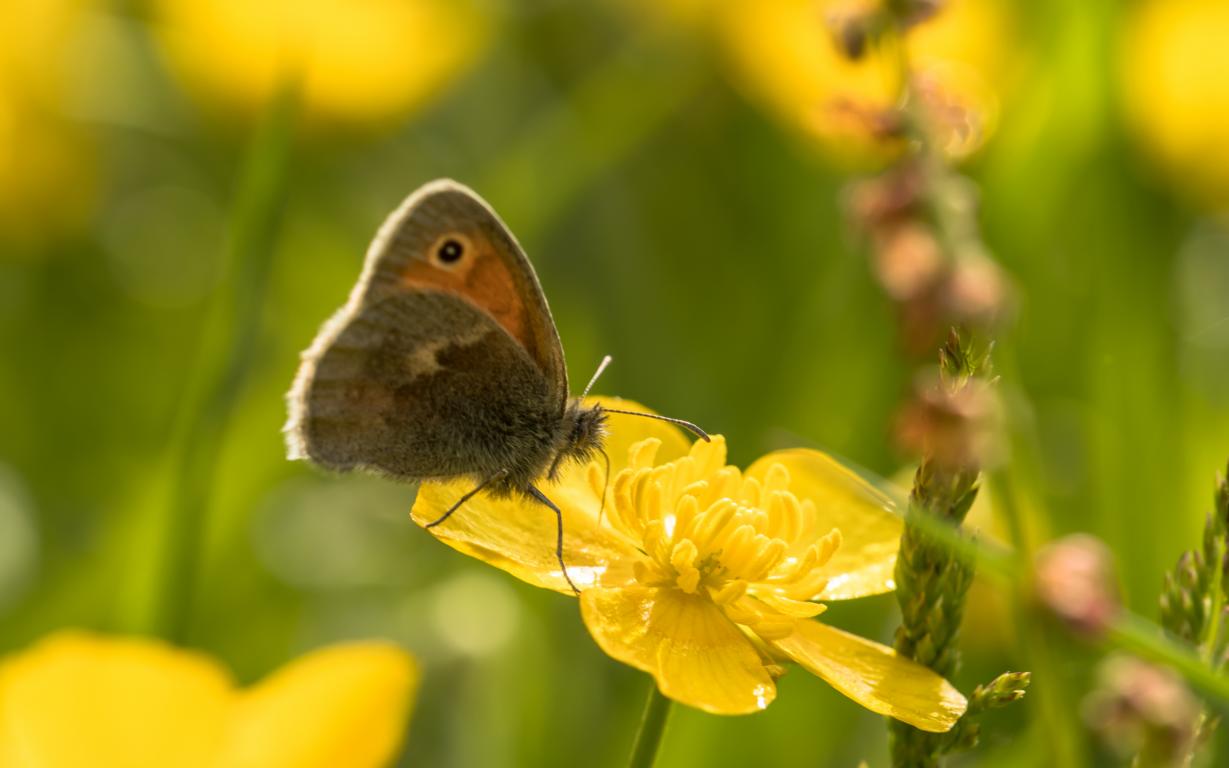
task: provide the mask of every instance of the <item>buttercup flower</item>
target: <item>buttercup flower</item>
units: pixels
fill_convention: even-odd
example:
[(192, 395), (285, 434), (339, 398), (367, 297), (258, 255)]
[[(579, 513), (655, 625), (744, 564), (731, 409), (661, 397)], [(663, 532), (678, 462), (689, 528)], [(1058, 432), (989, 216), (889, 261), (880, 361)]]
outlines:
[(238, 690), (224, 668), (206, 656), (145, 639), (104, 637), (78, 632), (60, 632), (0, 663), (0, 766), (19, 768), (93, 768), (101, 766), (140, 768), (375, 768), (386, 765), (397, 755), (418, 678), (417, 666), (407, 653), (387, 643), (351, 643), (316, 650), (296, 660), (249, 689)]
[(475, 61), (489, 35), (489, 21), (473, 2), (464, 0), (202, 0), (154, 0), (162, 44), (175, 72), (207, 97), (253, 110), (264, 103), (285, 78), (300, 80), (305, 107), (315, 115), (329, 120), (361, 123), (382, 121), (409, 113)]
[[(965, 698), (941, 677), (878, 644), (812, 620), (825, 609), (817, 600), (840, 600), (889, 591), (901, 526), (887, 498), (822, 453), (810, 450), (779, 451), (759, 459), (744, 472), (726, 464), (725, 441), (719, 436), (690, 445), (676, 428), (653, 420), (614, 416), (607, 444), (611, 473), (608, 487), (603, 460), (566, 468), (557, 483), (543, 489), (563, 510), (565, 525), (564, 561), (580, 593), (582, 619), (606, 654), (653, 675), (665, 696), (713, 713), (738, 714), (762, 710), (774, 699), (781, 662), (795, 661), (865, 707), (930, 731), (947, 731), (965, 710)], [(555, 524), (549, 510), (520, 501), (478, 496), (431, 532), (453, 547), (495, 565), (532, 584), (572, 594), (553, 555)], [(419, 525), (432, 521), (470, 487), (464, 482), (422, 485), (412, 513)]]

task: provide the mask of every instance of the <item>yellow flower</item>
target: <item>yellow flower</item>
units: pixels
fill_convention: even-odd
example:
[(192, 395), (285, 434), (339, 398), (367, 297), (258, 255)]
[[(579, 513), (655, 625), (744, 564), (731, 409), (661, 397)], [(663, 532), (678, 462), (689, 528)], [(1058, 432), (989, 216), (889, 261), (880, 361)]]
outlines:
[(253, 687), (238, 691), (228, 673), (211, 658), (147, 639), (117, 639), (66, 630), (0, 662), (0, 767), (9, 768), (374, 768), (388, 764), (397, 754), (419, 675), (409, 654), (387, 643), (351, 643), (316, 650), (296, 660)]
[(488, 37), (488, 18), (469, 0), (154, 0), (161, 41), (175, 72), (208, 97), (252, 110), (265, 103), (285, 78), (300, 80), (306, 109), (325, 120), (364, 123), (398, 118), (423, 103), (476, 60)]
[[(931, 731), (947, 731), (965, 710), (965, 698), (939, 676), (880, 645), (813, 620), (825, 607), (814, 600), (840, 600), (889, 591), (901, 527), (887, 498), (822, 453), (809, 450), (783, 450), (758, 459), (745, 473), (725, 463), (725, 442), (720, 436), (691, 446), (674, 427), (646, 419), (612, 415), (607, 446), (611, 461), (611, 480), (604, 510), (605, 466), (600, 460), (567, 468), (546, 492), (564, 511), (567, 572), (580, 589), (581, 616), (595, 640), (608, 655), (652, 674), (663, 694), (694, 707), (725, 715), (763, 710), (774, 698), (779, 661), (795, 661), (868, 709)], [(431, 532), (453, 547), (495, 565), (532, 584), (572, 594), (553, 555), (554, 518), (547, 509), (526, 502), (478, 496)], [(412, 515), (419, 524), (429, 523), (470, 487), (464, 481), (422, 485)]]
[(1123, 41), (1121, 62), (1124, 102), (1135, 133), (1164, 170), (1198, 199), (1222, 209), (1229, 205), (1229, 157), (1223, 150), (1229, 142), (1229, 60), (1229, 6), (1221, 0), (1155, 0), (1140, 4), (1128, 23)]
[[(779, 115), (789, 126), (818, 140), (822, 147), (847, 163), (882, 159), (890, 145), (883, 139), (894, 123), (889, 111), (898, 104), (902, 91), (901, 44), (889, 38), (881, 48), (869, 50), (854, 62), (838, 50), (832, 19), (879, 8), (874, 0), (731, 0), (722, 4), (718, 30), (739, 83), (751, 96)], [(910, 29), (903, 44), (916, 87), (924, 96), (940, 139), (950, 156), (963, 157), (977, 150), (993, 132), (1006, 79), (1005, 9), (1001, 0), (951, 0), (934, 16)]]

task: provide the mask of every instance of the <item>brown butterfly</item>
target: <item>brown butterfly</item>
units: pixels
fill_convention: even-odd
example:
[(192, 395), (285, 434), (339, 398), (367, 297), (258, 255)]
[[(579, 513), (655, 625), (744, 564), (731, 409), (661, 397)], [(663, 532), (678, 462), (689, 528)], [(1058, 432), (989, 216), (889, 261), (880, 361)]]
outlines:
[[(557, 556), (564, 574), (562, 512), (534, 483), (553, 478), (565, 460), (585, 461), (602, 448), (607, 413), (648, 416), (680, 424), (707, 440), (703, 430), (682, 420), (582, 404), (584, 395), (571, 399), (559, 335), (534, 270), (516, 240), (494, 211), (470, 189), (450, 180), (436, 180), (418, 189), (385, 221), (368, 250), (362, 273), (346, 304), (325, 323), (303, 357), (288, 398), (289, 418), (285, 428), (289, 459), (308, 459), (332, 471), (368, 470), (406, 482), (471, 477), (477, 485), (428, 527), (438, 525), (480, 490), (497, 495), (523, 494), (554, 510), (558, 521)], [(604, 359), (589, 387), (610, 360)]]

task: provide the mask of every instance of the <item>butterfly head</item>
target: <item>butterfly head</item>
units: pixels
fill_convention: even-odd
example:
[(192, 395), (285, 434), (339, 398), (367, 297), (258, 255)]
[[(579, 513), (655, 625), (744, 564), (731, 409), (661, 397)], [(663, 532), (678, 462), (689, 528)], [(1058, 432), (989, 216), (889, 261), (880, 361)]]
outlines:
[(606, 431), (605, 426), (606, 414), (600, 405), (586, 405), (579, 398), (569, 401), (565, 411), (555, 458), (550, 467), (548, 475), (552, 480), (565, 461), (585, 462), (593, 458), (601, 449), (605, 439)]

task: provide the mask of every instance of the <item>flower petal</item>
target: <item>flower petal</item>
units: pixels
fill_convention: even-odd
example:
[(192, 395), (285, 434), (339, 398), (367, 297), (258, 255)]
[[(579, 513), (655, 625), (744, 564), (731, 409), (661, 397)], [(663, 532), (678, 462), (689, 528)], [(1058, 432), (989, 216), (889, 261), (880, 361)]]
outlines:
[[(446, 544), (463, 553), (481, 560), (533, 585), (571, 594), (572, 590), (563, 577), (555, 552), (557, 525), (555, 514), (544, 505), (526, 497), (496, 498), (480, 493), (468, 501), (447, 520), (428, 531)], [(631, 580), (631, 564), (638, 556), (631, 542), (604, 524), (598, 525), (596, 518), (596, 497), (590, 492), (563, 484), (542, 489), (562, 509), (564, 524), (564, 559), (571, 579), (580, 589), (599, 584), (622, 584)], [(411, 513), (414, 521), (423, 526), (436, 519), (473, 486), (468, 480), (421, 484)]]
[(80, 632), (60, 632), (6, 661), (0, 669), (0, 765), (30, 768), (58, 768), (62, 766), (124, 766), (128, 768), (211, 768), (213, 755), (225, 727), (228, 710), (235, 696), (228, 673), (209, 658), (146, 639), (108, 639)]
[(762, 481), (774, 464), (781, 464), (789, 473), (791, 491), (802, 501), (809, 500), (815, 504), (817, 512), (814, 529), (804, 532), (797, 545), (808, 546), (835, 528), (840, 530), (841, 543), (829, 561), (816, 572), (828, 576), (826, 587), (813, 600), (843, 600), (892, 591), (895, 587), (893, 572), (902, 529), (901, 519), (894, 513), (894, 505), (890, 498), (826, 454), (808, 449), (791, 449), (771, 453), (759, 459), (748, 469), (747, 474)]
[(389, 764), (400, 746), (420, 672), (408, 653), (391, 644), (371, 642), (340, 645), (318, 650), (297, 659), (245, 693), (236, 705), (224, 747), (216, 764), (220, 768), (376, 768)]
[(671, 589), (638, 587), (585, 590), (581, 596), (582, 616), (596, 642), (609, 656), (653, 675), (663, 694), (684, 704), (716, 714), (742, 714), (763, 710), (775, 697), (777, 688), (749, 639), (710, 600)]
[(942, 732), (950, 730), (967, 708), (966, 698), (943, 678), (928, 668), (896, 654), (893, 649), (815, 621), (798, 621), (792, 636), (771, 642), (776, 648), (850, 698), (872, 711), (895, 718), (925, 731)]
[[(531, 499), (518, 497), (498, 499), (480, 492), (430, 533), (453, 548), (503, 570), (535, 586), (572, 594), (555, 558), (556, 520), (550, 509)], [(574, 464), (563, 468), (557, 483), (544, 483), (539, 487), (564, 513), (564, 559), (573, 582), (580, 588), (597, 585), (612, 586), (631, 582), (631, 563), (638, 558), (634, 543), (611, 527), (604, 519), (599, 522), (600, 494), (587, 479), (587, 466)], [(660, 440), (659, 461), (686, 455), (690, 444), (677, 428), (662, 421), (614, 414), (610, 417), (606, 448), (611, 461), (611, 478), (627, 465), (629, 447), (650, 437)], [(410, 515), (422, 527), (436, 519), (473, 487), (473, 480), (462, 480), (422, 483)], [(637, 403), (614, 398), (587, 398), (586, 403), (649, 413), (653, 412)], [(603, 474), (606, 466), (599, 460)]]

